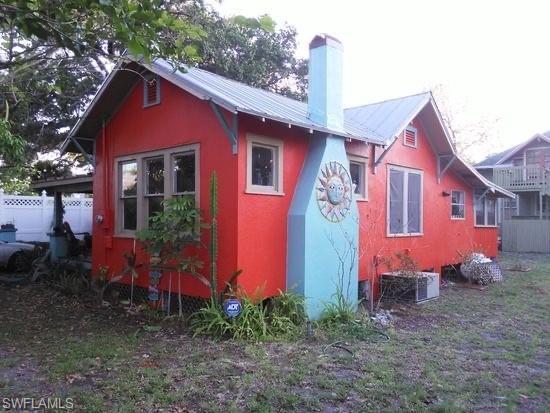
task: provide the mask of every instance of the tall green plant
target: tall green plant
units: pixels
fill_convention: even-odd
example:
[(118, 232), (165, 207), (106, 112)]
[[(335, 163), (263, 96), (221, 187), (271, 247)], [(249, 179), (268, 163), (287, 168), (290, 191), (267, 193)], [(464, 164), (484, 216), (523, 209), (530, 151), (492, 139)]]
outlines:
[(214, 170), (211, 175), (210, 184), (210, 214), (211, 218), (210, 231), (210, 242), (209, 246), (210, 262), (210, 271), (211, 299), (216, 305), (218, 301), (217, 295), (218, 287), (217, 288), (218, 272), (217, 262), (218, 256), (218, 226), (217, 222), (218, 210), (218, 189), (217, 176)]
[(159, 257), (159, 267), (175, 265), (176, 269), (190, 274), (210, 288), (210, 282), (196, 271), (204, 264), (196, 257), (185, 252), (188, 246), (195, 243), (201, 226), (200, 219), (200, 213), (193, 199), (189, 197), (177, 197), (163, 202), (164, 210), (157, 213), (149, 219), (149, 228), (137, 232), (137, 238), (144, 243), (145, 250), (152, 256)]

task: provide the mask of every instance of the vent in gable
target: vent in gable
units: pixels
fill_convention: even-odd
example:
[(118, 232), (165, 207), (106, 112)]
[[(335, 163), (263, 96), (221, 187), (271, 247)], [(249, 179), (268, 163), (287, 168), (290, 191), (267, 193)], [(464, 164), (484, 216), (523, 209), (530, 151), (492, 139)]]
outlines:
[(415, 148), (417, 147), (417, 132), (416, 128), (410, 126), (405, 129), (404, 134), (404, 145), (407, 146)]
[(144, 77), (143, 84), (143, 97), (144, 95), (143, 103), (144, 107), (147, 107), (161, 103), (160, 102), (160, 80), (158, 76), (151, 74)]

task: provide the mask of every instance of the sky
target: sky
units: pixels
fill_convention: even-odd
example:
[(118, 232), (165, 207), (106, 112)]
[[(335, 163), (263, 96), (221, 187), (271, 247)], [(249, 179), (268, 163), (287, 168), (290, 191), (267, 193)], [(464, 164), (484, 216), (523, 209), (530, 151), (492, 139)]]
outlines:
[(257, 16), (267, 13), (280, 24), (286, 23), (296, 27), (298, 34), (298, 56), (307, 58), (309, 41), (318, 33), (327, 33), (340, 39), (344, 46), (344, 107), (353, 106), (426, 91), (440, 85), (458, 122), (465, 125), (480, 124), (491, 125), (491, 138), (489, 144), (481, 145), (474, 155), (479, 161), (487, 154), (507, 148), (531, 137), (536, 133), (550, 130), (550, 33), (548, 29), (550, 1), (521, 1), (463, 0), (459, 1), (355, 0), (326, 1), (322, 0), (223, 0), (219, 3), (212, 0), (207, 2), (226, 16), (236, 15)]

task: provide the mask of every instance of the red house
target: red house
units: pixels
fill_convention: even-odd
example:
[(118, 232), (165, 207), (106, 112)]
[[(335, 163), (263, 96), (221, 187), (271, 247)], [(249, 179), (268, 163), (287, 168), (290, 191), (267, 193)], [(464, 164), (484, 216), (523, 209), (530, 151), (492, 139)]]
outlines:
[[(123, 254), (133, 249), (135, 231), (147, 226), (149, 216), (160, 209), (162, 200), (182, 194), (193, 195), (207, 218), (209, 176), (215, 169), (219, 179), (219, 272), (222, 278), (242, 268), (239, 284), (249, 291), (261, 288), (266, 296), (275, 295), (279, 289), (295, 288), (307, 297), (309, 315), (318, 316), (321, 303), (332, 296), (338, 271), (337, 254), (351, 239), (352, 251), (345, 259), (350, 269), (346, 279), (350, 299), (355, 299), (359, 280), (376, 280), (383, 268), (381, 260), (405, 249), (422, 267), (439, 272), (443, 266), (461, 261), (458, 253), (479, 249), (489, 256), (497, 256), (497, 231), (493, 218), (496, 198), (514, 196), (481, 176), (457, 155), (430, 92), (343, 110), (342, 105), (342, 52), (340, 42), (328, 36), (317, 36), (310, 45), (310, 81), (308, 104), (248, 86), (193, 67), (183, 74), (160, 59), (149, 65), (138, 61), (122, 63), (114, 69), (66, 140), (63, 151), (85, 151), (95, 159), (93, 187), (94, 199), (93, 270), (106, 265), (114, 271), (123, 268)], [(181, 287), (184, 294), (208, 296), (206, 288), (189, 276)], [(147, 270), (138, 278), (138, 285), (148, 286)], [(474, 224), (474, 201), (483, 219)], [(138, 261), (149, 260), (137, 245)], [(207, 263), (206, 249), (199, 251)], [(167, 288), (165, 278), (160, 289)]]

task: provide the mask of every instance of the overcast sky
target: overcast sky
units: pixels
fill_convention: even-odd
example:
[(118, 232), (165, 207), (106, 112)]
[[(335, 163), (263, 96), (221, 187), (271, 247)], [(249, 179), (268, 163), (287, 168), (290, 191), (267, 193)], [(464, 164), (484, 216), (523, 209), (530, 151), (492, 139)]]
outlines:
[(468, 0), (454, 1), (366, 0), (362, 1), (284, 0), (223, 0), (221, 4), (213, 2), (222, 14), (256, 16), (267, 13), (279, 23), (287, 23), (296, 27), (299, 41), (298, 55), (306, 57), (309, 40), (317, 33), (328, 33), (340, 39), (344, 45), (344, 106), (352, 106), (420, 92), (442, 85), (458, 117), (467, 123), (485, 119), (499, 119), (492, 144), (482, 149), (483, 154), (511, 146), (534, 135), (550, 129), (550, 38), (548, 27), (550, 16), (550, 1), (472, 1)]

